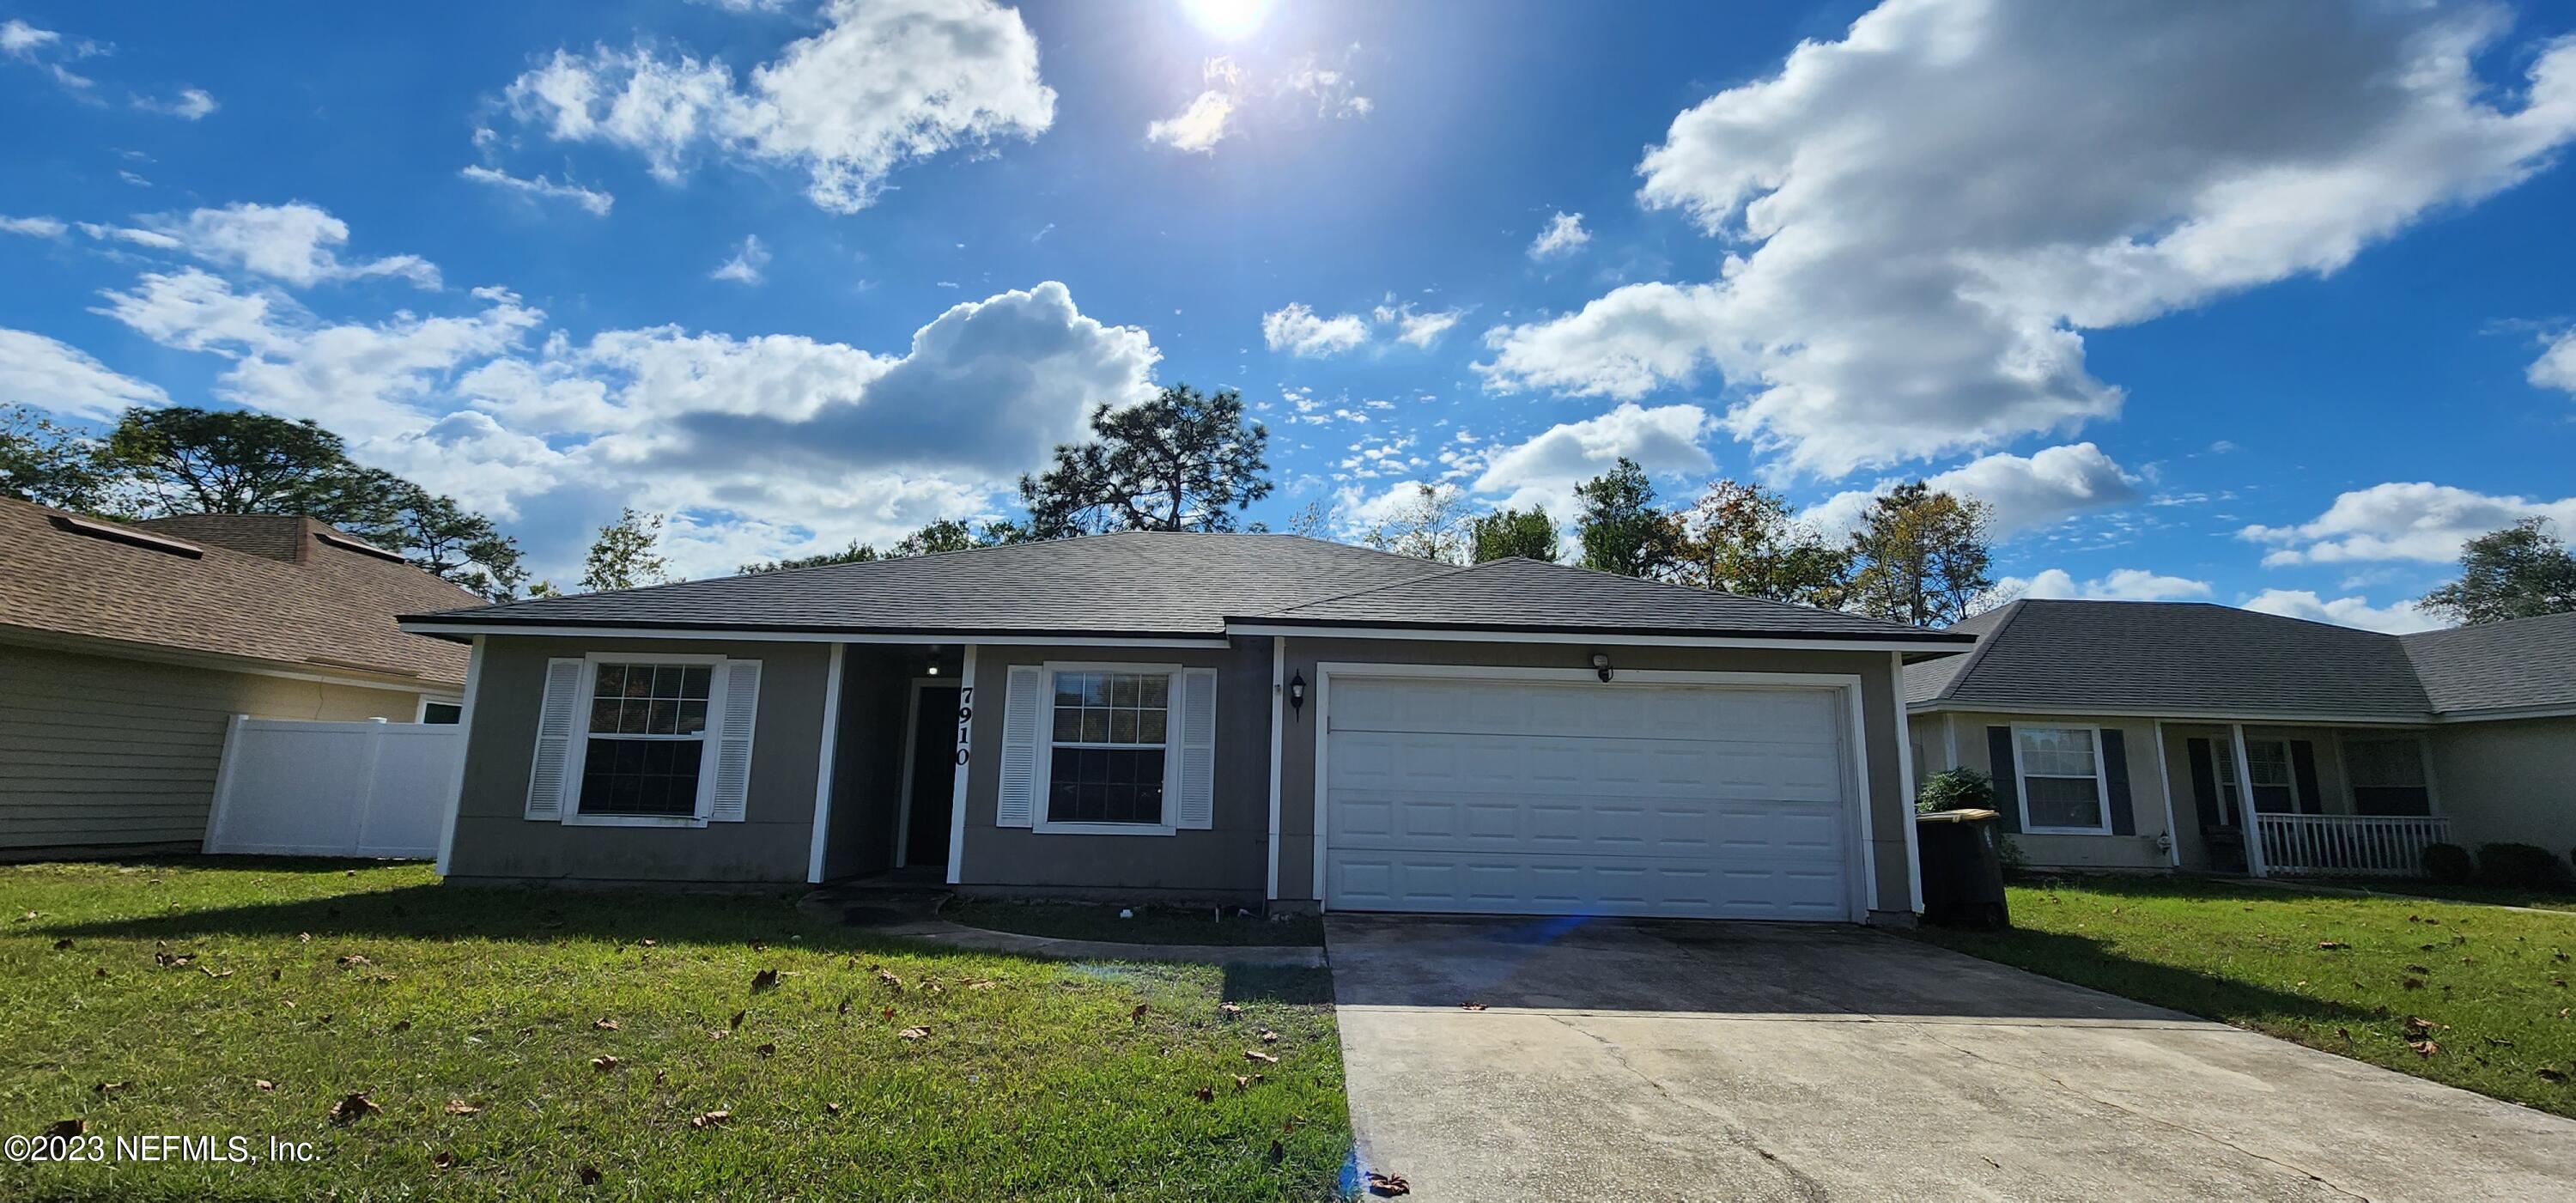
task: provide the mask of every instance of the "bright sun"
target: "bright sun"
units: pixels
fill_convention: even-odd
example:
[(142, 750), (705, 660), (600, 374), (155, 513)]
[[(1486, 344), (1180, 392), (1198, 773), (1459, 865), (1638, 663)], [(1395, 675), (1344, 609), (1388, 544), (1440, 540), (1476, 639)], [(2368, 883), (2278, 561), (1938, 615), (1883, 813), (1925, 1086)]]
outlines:
[(1265, 18), (1275, 0), (1181, 0), (1181, 6), (1192, 22), (1209, 34), (1222, 39), (1232, 40), (1244, 37), (1255, 31)]

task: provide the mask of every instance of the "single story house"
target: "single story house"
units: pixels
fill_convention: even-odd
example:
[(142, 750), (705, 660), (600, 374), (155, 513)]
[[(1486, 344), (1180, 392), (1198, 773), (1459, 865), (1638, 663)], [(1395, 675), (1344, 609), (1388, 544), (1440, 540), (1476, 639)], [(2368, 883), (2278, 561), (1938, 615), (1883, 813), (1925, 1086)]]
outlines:
[(2315, 873), (2415, 873), (2428, 843), (2528, 842), (2565, 855), (2576, 845), (2576, 613), (2395, 636), (2209, 604), (2023, 600), (1948, 628), (1978, 637), (1971, 654), (1909, 666), (1906, 681), (1912, 743), (1922, 773), (1964, 767), (1992, 775), (2006, 827), (2034, 866)]
[(312, 518), (275, 515), (201, 515), (120, 524), (0, 497), (0, 857), (16, 859), (108, 850), (195, 850), (203, 841), (228, 722), (233, 717), (452, 722), (461, 712), (466, 654), (452, 642), (403, 633), (394, 622), (399, 613), (476, 604), (476, 596)]
[(1287, 908), (1909, 921), (1917, 909), (1900, 680), (1906, 661), (1961, 651), (1972, 638), (1512, 558), (1464, 568), (1283, 534), (1125, 533), (665, 585), (405, 618), (405, 630), (471, 642), (464, 783), (440, 866), (453, 880), (796, 883), (909, 871), (974, 892), (1208, 900)]

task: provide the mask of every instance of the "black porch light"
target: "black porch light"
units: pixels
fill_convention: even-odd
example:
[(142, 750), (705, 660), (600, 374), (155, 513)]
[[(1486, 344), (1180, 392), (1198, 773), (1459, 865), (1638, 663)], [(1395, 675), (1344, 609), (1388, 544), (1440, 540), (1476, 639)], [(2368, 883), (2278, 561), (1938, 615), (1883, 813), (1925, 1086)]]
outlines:
[(1301, 712), (1307, 690), (1307, 684), (1301, 673), (1293, 676), (1287, 687), (1287, 698), (1293, 713)]

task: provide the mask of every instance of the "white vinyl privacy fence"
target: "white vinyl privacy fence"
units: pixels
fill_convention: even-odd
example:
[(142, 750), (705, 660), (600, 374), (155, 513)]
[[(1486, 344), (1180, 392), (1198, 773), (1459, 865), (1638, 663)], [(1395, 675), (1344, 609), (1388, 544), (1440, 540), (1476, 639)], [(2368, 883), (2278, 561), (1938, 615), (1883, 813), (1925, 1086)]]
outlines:
[(319, 855), (388, 858), (429, 858), (437, 855), (462, 766), (464, 732), (461, 726), (261, 719), (237, 715), (230, 724), (204, 844), (206, 853)]

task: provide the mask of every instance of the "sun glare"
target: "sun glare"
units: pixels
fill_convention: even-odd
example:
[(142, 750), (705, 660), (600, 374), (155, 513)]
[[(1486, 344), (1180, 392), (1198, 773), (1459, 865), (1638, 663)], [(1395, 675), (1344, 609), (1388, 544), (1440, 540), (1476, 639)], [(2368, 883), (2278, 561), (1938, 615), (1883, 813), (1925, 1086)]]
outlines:
[(1181, 6), (1192, 22), (1210, 35), (1223, 39), (1232, 40), (1248, 36), (1260, 26), (1275, 0), (1181, 0)]

